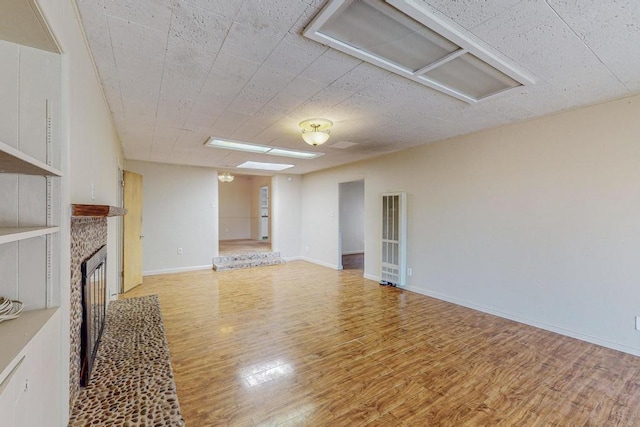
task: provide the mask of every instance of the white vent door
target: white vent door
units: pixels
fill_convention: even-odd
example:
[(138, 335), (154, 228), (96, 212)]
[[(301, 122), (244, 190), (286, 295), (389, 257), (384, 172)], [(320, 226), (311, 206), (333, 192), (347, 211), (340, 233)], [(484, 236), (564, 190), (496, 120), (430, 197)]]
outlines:
[(381, 281), (398, 286), (405, 286), (406, 282), (406, 242), (407, 238), (406, 209), (406, 193), (403, 192), (399, 193), (388, 193), (382, 195), (382, 262)]

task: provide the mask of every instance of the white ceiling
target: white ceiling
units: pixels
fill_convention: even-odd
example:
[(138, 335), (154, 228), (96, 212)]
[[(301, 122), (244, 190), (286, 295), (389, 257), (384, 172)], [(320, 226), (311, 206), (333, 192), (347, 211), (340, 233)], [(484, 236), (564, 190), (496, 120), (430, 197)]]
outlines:
[[(86, 34), (127, 159), (215, 167), (229, 170), (246, 160), (292, 163), (297, 166), (285, 172), (305, 173), (455, 136), (640, 92), (640, 0), (417, 0), (447, 17), (538, 79), (535, 85), (520, 88), (472, 106), (302, 37), (301, 32), (326, 2), (322, 0), (77, 0)], [(202, 145), (211, 136), (302, 150), (316, 150), (327, 154), (315, 160), (301, 160), (207, 148)], [(330, 142), (314, 149), (302, 142), (298, 122), (315, 116), (334, 121)], [(343, 141), (355, 143), (347, 148), (331, 147)]]

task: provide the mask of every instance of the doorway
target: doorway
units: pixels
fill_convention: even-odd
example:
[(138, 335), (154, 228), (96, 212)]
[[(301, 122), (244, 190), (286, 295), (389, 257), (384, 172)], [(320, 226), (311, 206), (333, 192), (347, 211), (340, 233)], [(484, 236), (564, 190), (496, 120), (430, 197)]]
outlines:
[(219, 208), (218, 221), (219, 232), (218, 251), (219, 255), (226, 255), (238, 253), (265, 252), (271, 251), (271, 203), (270, 198), (272, 177), (267, 176), (235, 175), (234, 180), (230, 182), (218, 182), (218, 204)]
[(364, 275), (364, 256), (365, 252), (364, 239), (364, 180), (339, 183), (339, 258), (338, 263), (339, 269), (361, 271)]
[(124, 216), (123, 247), (123, 292), (127, 292), (142, 283), (142, 245), (143, 233), (142, 229), (143, 179), (141, 175), (128, 171), (124, 171), (124, 206), (127, 210), (127, 214)]

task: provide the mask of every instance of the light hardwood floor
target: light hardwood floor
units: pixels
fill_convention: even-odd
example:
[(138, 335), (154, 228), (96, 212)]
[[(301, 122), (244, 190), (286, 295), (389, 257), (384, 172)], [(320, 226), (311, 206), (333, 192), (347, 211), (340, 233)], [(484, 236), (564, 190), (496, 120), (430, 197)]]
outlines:
[(354, 425), (407, 426), (584, 426), (640, 426), (640, 358), (604, 348), (399, 289), (384, 287), (348, 271), (337, 271), (299, 261), (279, 266), (220, 272), (204, 271), (145, 277), (144, 283), (124, 297), (159, 294), (180, 402), (187, 426), (350, 426)]
[(245, 239), (241, 239), (237, 240), (219, 240), (219, 255), (253, 252), (266, 252), (271, 251), (271, 244), (269, 241), (265, 241)]

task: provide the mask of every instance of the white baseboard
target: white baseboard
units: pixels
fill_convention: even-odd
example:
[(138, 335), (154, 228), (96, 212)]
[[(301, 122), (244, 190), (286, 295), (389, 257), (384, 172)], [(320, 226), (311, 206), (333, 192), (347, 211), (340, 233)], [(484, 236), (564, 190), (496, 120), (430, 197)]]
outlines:
[(282, 259), (287, 262), (292, 261), (303, 260), (305, 259), (301, 256), (296, 256), (292, 257), (283, 257)]
[(379, 283), (381, 281), (381, 277), (377, 275), (373, 275), (371, 274), (365, 273), (363, 277), (370, 280), (375, 281)]
[(401, 288), (403, 289), (469, 308), (482, 312), (500, 317), (563, 335), (630, 354), (640, 356), (640, 348), (633, 347), (578, 332), (537, 321), (528, 318), (499, 311), (435, 292), (412, 286), (406, 286)]
[(302, 256), (304, 257), (300, 257), (300, 259), (314, 264), (319, 265), (336, 270), (339, 270), (339, 266), (335, 264), (332, 264), (321, 261), (306, 257)]
[(149, 276), (163, 274), (177, 273), (182, 272), (195, 271), (202, 270), (213, 269), (213, 265), (209, 264), (209, 265), (194, 266), (175, 268), (161, 269), (159, 270), (143, 271), (143, 276)]

